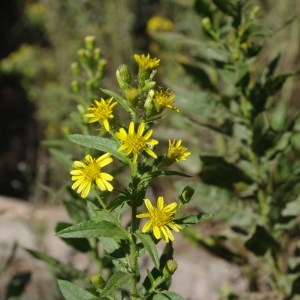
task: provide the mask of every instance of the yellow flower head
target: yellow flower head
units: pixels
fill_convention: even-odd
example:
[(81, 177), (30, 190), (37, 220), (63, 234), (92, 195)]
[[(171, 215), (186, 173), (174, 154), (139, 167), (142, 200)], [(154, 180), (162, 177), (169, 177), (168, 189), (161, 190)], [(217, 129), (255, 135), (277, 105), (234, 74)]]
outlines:
[(136, 133), (135, 130), (135, 124), (132, 122), (130, 122), (129, 128), (127, 133), (124, 128), (120, 128), (119, 132), (116, 133), (116, 136), (122, 143), (118, 150), (119, 152), (123, 150), (128, 157), (132, 152), (133, 156), (133, 162), (136, 163), (139, 152), (143, 150), (153, 158), (157, 158), (157, 155), (152, 151), (150, 147), (158, 144), (158, 140), (150, 139), (153, 131), (150, 129), (143, 135), (145, 128), (145, 123), (141, 122)]
[(161, 195), (157, 200), (157, 207), (152, 206), (152, 204), (149, 199), (144, 199), (145, 204), (148, 210), (148, 213), (142, 213), (137, 215), (137, 218), (149, 218), (149, 219), (142, 228), (142, 232), (145, 233), (152, 227), (153, 229), (154, 236), (158, 239), (162, 238), (166, 243), (170, 241), (168, 240), (174, 241), (174, 237), (170, 229), (174, 230), (174, 231), (178, 232), (183, 228), (179, 224), (174, 223), (174, 216), (177, 211), (177, 203), (173, 202), (165, 206), (164, 203), (164, 199)]
[(158, 112), (160, 112), (166, 108), (168, 108), (174, 110), (175, 112), (179, 112), (179, 109), (175, 106), (173, 104), (175, 96), (175, 93), (166, 89), (168, 90), (164, 90), (156, 91), (155, 92), (153, 100), (156, 108)]
[(101, 173), (101, 169), (105, 166), (111, 163), (113, 160), (110, 153), (107, 153), (96, 159), (88, 155), (85, 156), (84, 161), (75, 161), (73, 165), (73, 170), (70, 172), (72, 181), (75, 181), (72, 186), (72, 189), (77, 189), (77, 191), (81, 196), (82, 198), (86, 198), (90, 191), (93, 182), (95, 182), (99, 189), (103, 191), (113, 191), (113, 186), (108, 182), (114, 179), (110, 174), (102, 172)]
[(102, 97), (100, 101), (94, 100), (94, 104), (93, 106), (87, 109), (91, 112), (83, 115), (86, 117), (91, 119), (87, 122), (91, 123), (99, 121), (101, 122), (106, 131), (110, 131), (110, 127), (108, 119), (112, 119), (114, 117), (112, 113), (113, 112), (113, 108), (117, 105), (117, 102), (114, 102), (112, 97), (106, 100), (105, 101)]
[(151, 70), (155, 68), (159, 65), (160, 59), (154, 58), (150, 58), (150, 54), (149, 53), (146, 57), (144, 54), (142, 55), (135, 54), (134, 57), (135, 61), (136, 61), (140, 68), (140, 69), (147, 70)]
[(169, 140), (169, 143), (168, 152), (166, 156), (166, 161), (167, 159), (168, 164), (173, 164), (171, 163), (177, 162), (181, 160), (186, 160), (186, 158), (192, 153), (188, 152), (187, 153), (187, 148), (182, 146), (181, 147), (182, 140), (172, 140), (174, 141)]
[(150, 18), (147, 23), (147, 32), (151, 33), (152, 32), (158, 31), (159, 32), (164, 32), (173, 30), (174, 26), (173, 22), (168, 19), (158, 16), (154, 16)]

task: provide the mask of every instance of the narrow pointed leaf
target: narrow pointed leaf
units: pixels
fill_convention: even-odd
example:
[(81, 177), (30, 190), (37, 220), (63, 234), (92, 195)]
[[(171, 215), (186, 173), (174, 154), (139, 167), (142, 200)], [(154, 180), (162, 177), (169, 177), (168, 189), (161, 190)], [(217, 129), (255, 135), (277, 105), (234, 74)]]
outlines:
[(123, 97), (116, 93), (110, 90), (106, 89), (101, 89), (101, 91), (105, 93), (106, 94), (107, 94), (112, 97), (122, 106), (129, 112), (131, 111), (131, 109), (129, 105), (126, 103), (128, 103), (126, 99), (123, 98)]
[(57, 235), (63, 238), (90, 238), (107, 237), (115, 239), (127, 239), (128, 237), (126, 229), (122, 230), (116, 225), (111, 222), (105, 220), (98, 222), (91, 220), (89, 220), (69, 227), (58, 232)]
[(101, 151), (110, 153), (115, 157), (127, 165), (128, 161), (127, 157), (122, 154), (123, 153), (118, 152), (119, 145), (117, 142), (110, 139), (101, 137), (85, 135), (78, 134), (74, 134), (69, 136), (69, 139), (73, 142), (79, 145), (94, 149), (100, 150)]
[(214, 215), (210, 213), (205, 213), (207, 214), (194, 215), (186, 217), (185, 217), (178, 219), (175, 220), (176, 223), (184, 226), (185, 225), (190, 225), (195, 224), (206, 221), (212, 218)]
[(93, 300), (98, 299), (94, 295), (80, 287), (70, 282), (63, 280), (58, 280), (58, 285), (61, 292), (65, 299), (66, 300)]
[(139, 231), (136, 234), (147, 250), (156, 268), (159, 269), (160, 264), (159, 262), (159, 258), (155, 242), (153, 240), (150, 236), (149, 234), (145, 234)]
[(181, 296), (174, 292), (168, 291), (163, 291), (157, 294), (153, 297), (153, 300), (183, 300), (185, 299), (181, 297)]
[(119, 271), (117, 271), (111, 276), (107, 282), (106, 286), (104, 288), (101, 292), (101, 297), (104, 297), (110, 294), (114, 291), (118, 289), (127, 283), (132, 279), (132, 275), (130, 274)]

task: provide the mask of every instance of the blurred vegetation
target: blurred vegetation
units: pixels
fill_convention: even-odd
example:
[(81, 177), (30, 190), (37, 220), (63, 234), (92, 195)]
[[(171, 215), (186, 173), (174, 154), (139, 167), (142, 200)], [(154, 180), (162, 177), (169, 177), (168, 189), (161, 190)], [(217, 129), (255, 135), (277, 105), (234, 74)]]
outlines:
[[(114, 70), (123, 62), (133, 67), (133, 61), (127, 61), (134, 53), (149, 52), (162, 60), (159, 76), (164, 83), (176, 92), (176, 103), (185, 116), (173, 116), (168, 124), (168, 132), (161, 130), (159, 138), (175, 136), (179, 132), (189, 132), (188, 140), (193, 157), (181, 167), (195, 176), (195, 187), (198, 199), (195, 209), (215, 213), (214, 221), (196, 231), (187, 231), (186, 235), (200, 247), (205, 247), (212, 253), (240, 266), (249, 282), (249, 290), (238, 296), (232, 288), (220, 290), (222, 299), (295, 299), (299, 293), (299, 190), (299, 76), (294, 76), (299, 67), (300, 51), (299, 0), (278, 1), (266, 0), (238, 1), (201, 0), (119, 1), (57, 1), (14, 1), (6, 2), (1, 12), (1, 32), (3, 46), (0, 51), (1, 113), (5, 117), (1, 123), (1, 137), (4, 142), (1, 151), (1, 187), (11, 185), (12, 189), (3, 192), (37, 199), (41, 197), (37, 185), (52, 193), (66, 181), (68, 171), (51, 159), (41, 140), (60, 140), (78, 129), (78, 124), (69, 117), (71, 110), (77, 110), (78, 103), (73, 101), (70, 84), (74, 80), (70, 66), (77, 58), (74, 49), (79, 49), (85, 36), (94, 34), (101, 49), (101, 55), (108, 62), (100, 88), (115, 87)], [(9, 122), (21, 121), (18, 109), (22, 112), (22, 133), (10, 132), (4, 136), (3, 132)], [(15, 134), (17, 147), (26, 148), (27, 152), (14, 151), (13, 167), (4, 163), (15, 145), (9, 141)], [(173, 194), (182, 189), (183, 182), (178, 181), (166, 184)], [(2, 178), (7, 167), (14, 171), (9, 183)], [(30, 120), (24, 121), (24, 115), (31, 115)], [(93, 93), (100, 96), (100, 90), (94, 89)], [(4, 101), (14, 105), (8, 108)], [(24, 140), (25, 133), (29, 140)]]

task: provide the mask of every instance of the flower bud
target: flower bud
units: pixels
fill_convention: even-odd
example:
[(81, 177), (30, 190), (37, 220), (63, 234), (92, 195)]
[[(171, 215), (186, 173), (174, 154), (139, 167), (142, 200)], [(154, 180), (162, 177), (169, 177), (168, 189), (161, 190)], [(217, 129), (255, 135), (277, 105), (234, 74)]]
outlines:
[(71, 88), (74, 93), (79, 93), (80, 89), (80, 88), (79, 84), (77, 80), (73, 80), (71, 83)]
[(89, 63), (89, 56), (88, 51), (87, 51), (84, 49), (79, 49), (77, 52), (79, 59), (81, 64), (86, 65), (90, 64)]
[(155, 87), (156, 83), (155, 81), (146, 80), (143, 88), (143, 91), (149, 91)]
[(135, 102), (137, 99), (139, 95), (138, 90), (135, 88), (130, 88), (125, 91), (125, 96), (128, 101), (132, 103), (136, 103)]
[(96, 274), (92, 275), (92, 276), (90, 280), (92, 284), (93, 284), (96, 289), (103, 289), (105, 285), (105, 281), (100, 275)]
[(259, 6), (255, 6), (252, 10), (250, 15), (250, 19), (252, 20), (255, 19), (260, 11), (260, 7)]
[(145, 102), (144, 107), (145, 108), (147, 112), (151, 112), (153, 107), (153, 97), (155, 92), (153, 91), (155, 90), (150, 90), (147, 97)]
[(95, 36), (87, 36), (86, 35), (85, 40), (86, 50), (87, 48), (90, 52), (91, 51), (95, 48)]
[(203, 19), (201, 23), (202, 23), (203, 28), (207, 31), (210, 31), (212, 27), (211, 20), (207, 17)]
[(71, 70), (74, 75), (78, 75), (80, 72), (79, 66), (77, 62), (73, 62), (71, 65)]
[(129, 70), (127, 66), (123, 64), (123, 65), (120, 66), (116, 72), (116, 75), (119, 86), (123, 91), (127, 90), (131, 85), (131, 75)]
[(172, 260), (168, 260), (166, 263), (166, 264), (163, 269), (163, 273), (164, 277), (169, 277), (173, 274), (174, 274), (177, 269), (178, 266), (176, 261)]
[(95, 60), (99, 60), (101, 57), (101, 49), (99, 48), (95, 48), (94, 51), (94, 58)]
[(188, 186), (186, 186), (183, 190), (180, 196), (180, 200), (182, 204), (184, 204), (188, 203), (191, 199), (195, 191), (192, 187)]

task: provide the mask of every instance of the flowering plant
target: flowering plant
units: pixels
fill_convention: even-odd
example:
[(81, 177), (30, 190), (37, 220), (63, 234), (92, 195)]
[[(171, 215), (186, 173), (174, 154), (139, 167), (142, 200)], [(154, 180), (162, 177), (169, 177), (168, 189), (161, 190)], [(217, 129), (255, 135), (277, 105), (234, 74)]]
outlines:
[[(204, 214), (185, 216), (182, 207), (189, 202), (194, 192), (192, 188), (186, 186), (177, 200), (169, 201), (166, 195), (158, 195), (157, 204), (151, 197), (146, 196), (153, 178), (165, 176), (189, 176), (168, 168), (179, 161), (186, 160), (191, 154), (180, 139), (170, 140), (166, 150), (160, 150), (160, 141), (155, 138), (155, 129), (167, 108), (176, 113), (180, 110), (174, 106), (175, 93), (167, 89), (157, 88), (154, 79), (160, 60), (149, 55), (133, 55), (138, 69), (136, 80), (132, 80), (132, 75), (127, 65), (121, 65), (115, 74), (121, 93), (106, 89), (101, 89), (103, 96), (95, 95), (99, 87), (103, 62), (95, 45), (94, 37), (86, 37), (86, 49), (79, 51), (79, 62), (71, 66), (78, 77), (82, 71), (81, 80), (72, 81), (73, 91), (78, 95), (83, 94), (87, 101), (80, 100), (78, 107), (81, 122), (82, 134), (74, 134), (69, 137), (72, 142), (85, 148), (78, 160), (73, 161), (70, 173), (72, 184), (69, 191), (71, 198), (67, 203), (68, 210), (76, 222), (72, 224), (59, 224), (56, 234), (79, 251), (91, 253), (97, 267), (94, 274), (89, 274), (90, 282), (83, 281), (81, 286), (75, 285), (74, 280), (83, 279), (75, 272), (71, 273), (68, 280), (59, 279), (59, 287), (65, 299), (179, 299), (183, 298), (169, 290), (172, 275), (176, 270), (177, 264), (173, 258), (172, 242), (175, 238), (173, 232), (178, 232), (188, 226), (211, 218), (212, 214)], [(143, 270), (139, 264), (139, 258), (145, 255), (151, 256), (153, 270)], [(161, 239), (165, 244), (165, 250), (160, 257), (156, 246)], [(98, 60), (102, 62), (100, 72), (96, 67)], [(145, 218), (147, 222), (140, 225), (140, 220)], [(124, 177), (129, 180), (124, 183)], [(83, 79), (86, 72), (87, 78)]]

